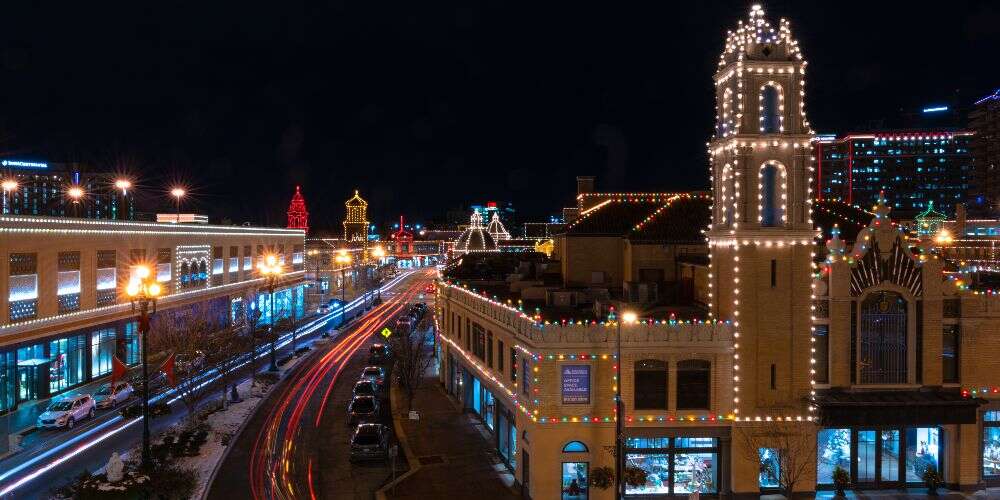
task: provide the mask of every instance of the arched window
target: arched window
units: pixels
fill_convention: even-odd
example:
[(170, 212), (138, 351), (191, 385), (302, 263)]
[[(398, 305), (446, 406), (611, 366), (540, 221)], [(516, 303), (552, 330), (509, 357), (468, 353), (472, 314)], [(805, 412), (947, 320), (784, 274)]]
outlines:
[(191, 279), (190, 274), (190, 264), (186, 261), (182, 263), (180, 270), (181, 288), (189, 286), (190, 280)]
[(587, 446), (583, 443), (579, 441), (570, 441), (563, 447), (562, 452), (567, 453), (573, 453), (588, 452), (589, 450)]
[(685, 360), (679, 362), (677, 366), (677, 409), (710, 409), (710, 396), (711, 362), (702, 360)]
[(763, 133), (777, 133), (781, 132), (780, 94), (778, 89), (775, 85), (769, 84), (762, 88), (760, 96), (760, 131)]
[(207, 261), (202, 260), (198, 267), (198, 279), (199, 283), (204, 283), (207, 279), (208, 274), (207, 269)]
[(634, 395), (634, 409), (667, 409), (667, 366), (665, 361), (648, 359), (637, 361), (634, 366), (634, 376), (635, 380)]
[(782, 196), (777, 193), (784, 182), (781, 166), (773, 163), (762, 165), (759, 175), (759, 208), (760, 212), (759, 219), (762, 227), (776, 227), (781, 225), (784, 221), (784, 213)]
[(900, 294), (892, 292), (879, 292), (871, 295), (864, 300), (861, 305), (860, 332), (860, 354), (858, 361), (860, 368), (860, 380), (862, 384), (898, 384), (907, 382), (907, 302)]

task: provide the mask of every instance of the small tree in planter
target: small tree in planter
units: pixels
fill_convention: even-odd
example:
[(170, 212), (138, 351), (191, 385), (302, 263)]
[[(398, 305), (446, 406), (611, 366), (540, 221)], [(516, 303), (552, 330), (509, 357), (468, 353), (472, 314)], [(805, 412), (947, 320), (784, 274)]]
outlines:
[(836, 489), (836, 496), (841, 497), (845, 496), (845, 489), (850, 486), (851, 479), (848, 471), (838, 465), (834, 470), (832, 474), (832, 479)]
[(596, 468), (590, 470), (590, 482), (591, 486), (602, 490), (608, 490), (614, 484), (614, 470), (608, 466), (605, 466)]
[(927, 466), (922, 474), (922, 479), (927, 487), (928, 489), (928, 495), (933, 496), (937, 496), (938, 492), (937, 491), (943, 482), (943, 478), (934, 465), (931, 464)]
[(739, 428), (743, 452), (746, 459), (759, 462), (761, 457), (759, 450), (763, 448), (772, 448), (777, 455), (779, 486), (785, 498), (791, 500), (794, 494), (795, 486), (800, 483), (808, 473), (815, 470), (816, 448), (817, 443), (815, 433), (807, 431), (807, 424), (799, 422), (794, 423), (775, 420), (751, 424)]

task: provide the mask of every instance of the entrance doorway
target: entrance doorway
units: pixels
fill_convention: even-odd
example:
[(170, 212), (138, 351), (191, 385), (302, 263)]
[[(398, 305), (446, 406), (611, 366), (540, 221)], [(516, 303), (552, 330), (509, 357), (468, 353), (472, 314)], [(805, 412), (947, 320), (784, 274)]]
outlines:
[(34, 400), (38, 398), (37, 389), (37, 366), (19, 366), (17, 370), (18, 388), (17, 398), (18, 402), (22, 402)]

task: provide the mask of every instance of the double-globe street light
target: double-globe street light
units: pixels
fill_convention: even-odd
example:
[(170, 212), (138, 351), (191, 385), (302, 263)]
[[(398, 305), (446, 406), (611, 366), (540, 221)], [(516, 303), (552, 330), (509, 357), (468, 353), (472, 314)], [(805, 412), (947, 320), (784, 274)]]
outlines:
[(149, 321), (149, 313), (155, 313), (157, 298), (162, 294), (162, 288), (157, 282), (149, 267), (145, 265), (139, 265), (134, 268), (133, 273), (126, 288), (126, 293), (131, 300), (133, 311), (138, 307), (139, 317), (139, 328), (141, 348), (142, 382), (142, 412), (143, 426), (142, 449), (142, 464), (144, 468), (149, 467), (151, 458), (150, 451), (149, 407), (148, 343)]
[[(282, 274), (282, 265), (278, 260), (276, 256), (272, 254), (265, 255), (263, 262), (258, 265), (258, 271), (264, 279), (268, 290), (269, 313), (268, 330), (268, 335), (271, 341), (270, 346), (270, 366), (268, 370), (272, 372), (277, 372), (278, 370), (276, 359), (275, 347), (276, 339), (274, 335), (274, 325), (275, 321), (274, 312), (274, 304), (275, 300), (274, 291), (276, 285)], [(295, 331), (293, 328), (292, 333), (292, 343), (293, 353), (295, 350)]]
[(621, 380), (620, 376), (622, 363), (621, 345), (622, 331), (622, 323), (631, 324), (637, 321), (637, 316), (634, 312), (624, 311), (619, 319), (616, 312), (613, 308), (610, 319), (616, 321), (617, 329), (615, 355), (616, 370), (615, 391), (616, 410), (615, 459), (615, 476), (616, 498), (625, 498), (624, 483), (622, 479), (625, 466), (623, 422), (623, 407), (621, 395)]
[(345, 275), (347, 266), (350, 265), (353, 259), (349, 253), (345, 250), (340, 250), (335, 258), (336, 263), (340, 265), (341, 275), (342, 300), (343, 306), (346, 306), (346, 279)]

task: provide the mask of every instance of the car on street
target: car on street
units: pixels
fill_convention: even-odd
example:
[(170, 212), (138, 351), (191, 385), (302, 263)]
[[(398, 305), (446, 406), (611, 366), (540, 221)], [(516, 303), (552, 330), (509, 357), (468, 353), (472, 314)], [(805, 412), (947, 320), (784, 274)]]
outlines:
[(388, 428), (384, 425), (376, 423), (365, 423), (357, 426), (351, 436), (350, 441), (350, 461), (373, 460), (384, 460), (388, 458), (388, 453), (389, 433)]
[(132, 396), (134, 391), (132, 385), (127, 382), (119, 381), (113, 386), (109, 383), (102, 385), (94, 395), (94, 399), (96, 403), (96, 407), (100, 409), (112, 408), (127, 400)]
[(352, 396), (367, 396), (378, 397), (381, 391), (377, 384), (369, 380), (358, 380), (355, 384), (352, 390)]
[(175, 363), (176, 369), (183, 373), (188, 373), (201, 370), (205, 361), (205, 356), (203, 352), (199, 350), (197, 350), (190, 353), (183, 353), (177, 354)]
[(370, 396), (355, 396), (352, 400), (348, 408), (348, 416), (347, 420), (349, 425), (359, 424), (357, 423), (375, 422), (379, 419), (380, 413), (380, 404), (377, 398)]
[(379, 366), (366, 366), (363, 370), (360, 377), (361, 380), (369, 380), (381, 387), (385, 381), (385, 370)]
[(328, 314), (331, 310), (329, 306), (325, 304), (324, 305), (320, 305), (317, 309), (317, 314), (322, 315)]
[(377, 365), (385, 363), (390, 359), (390, 350), (388, 345), (380, 343), (375, 343), (370, 346), (369, 353), (369, 364), (373, 365)]
[(71, 429), (75, 426), (75, 423), (86, 418), (92, 418), (95, 413), (95, 403), (93, 398), (88, 394), (81, 394), (61, 399), (51, 404), (44, 413), (37, 418), (37, 426), (40, 428), (60, 428), (65, 427)]

